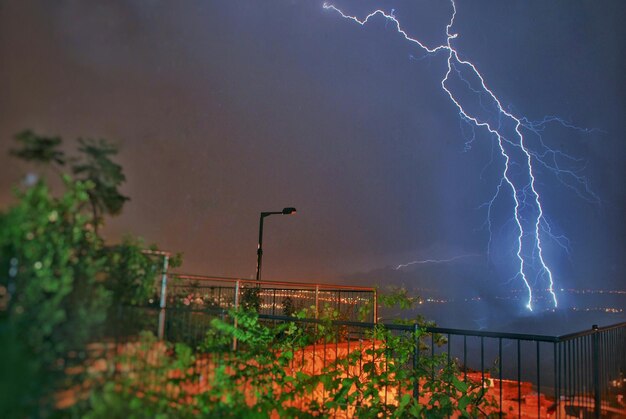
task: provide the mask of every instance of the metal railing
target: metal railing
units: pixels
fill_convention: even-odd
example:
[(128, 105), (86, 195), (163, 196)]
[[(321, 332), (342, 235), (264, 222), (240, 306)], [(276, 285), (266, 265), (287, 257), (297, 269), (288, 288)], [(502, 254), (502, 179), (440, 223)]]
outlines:
[[(535, 415), (532, 411), (535, 407), (537, 417), (557, 416), (596, 417), (603, 415), (626, 415), (624, 395), (626, 388), (626, 322), (611, 326), (599, 328), (595, 325), (589, 330), (562, 336), (552, 336), (460, 330), (433, 327), (425, 329), (432, 334), (440, 334), (446, 337), (445, 350), (449, 359), (456, 359), (465, 371), (479, 371), (483, 379), (488, 375), (489, 383), (495, 387), (501, 413), (511, 413), (517, 416)], [(430, 345), (433, 354), (436, 350), (435, 345)]]
[(346, 286), (330, 284), (280, 281), (261, 281), (232, 278), (216, 277), (170, 273), (163, 292), (166, 296), (162, 301), (161, 307), (187, 307), (197, 309), (226, 309), (242, 307), (252, 308), (260, 314), (277, 315), (292, 315), (303, 310), (307, 311), (311, 316), (316, 318), (333, 310), (337, 319), (353, 321), (359, 320), (377, 322), (377, 290), (371, 287)]
[[(554, 349), (554, 356), (556, 360), (554, 370), (556, 375), (558, 396), (563, 399), (569, 401), (569, 408), (567, 414), (577, 416), (581, 413), (592, 411), (596, 418), (603, 414), (626, 416), (626, 402), (625, 398), (626, 390), (626, 323), (622, 323), (611, 326), (603, 327), (593, 326), (591, 330), (575, 333), (559, 337)], [(612, 405), (613, 397), (617, 403), (617, 407)]]
[[(463, 330), (437, 327), (426, 327), (412, 359), (413, 366), (422, 357), (445, 356), (449, 362), (459, 366), (463, 379), (479, 380), (497, 403), (499, 413), (516, 417), (609, 417), (626, 415), (624, 395), (626, 388), (626, 322), (606, 327), (594, 327), (589, 330), (562, 336), (552, 336)], [(167, 309), (167, 319), (163, 337), (167, 341), (184, 342), (195, 347), (203, 340), (212, 318), (228, 319), (228, 314), (222, 308), (203, 310), (186, 307), (172, 307)], [(312, 360), (319, 356), (326, 363), (326, 356), (340, 343), (355, 348), (367, 341), (367, 332), (377, 326), (374, 322), (332, 321), (337, 333), (332, 339), (316, 342), (306, 350), (312, 353)], [(303, 325), (324, 322), (315, 318), (303, 319), (271, 314), (259, 314), (260, 320), (266, 323), (293, 322)], [(409, 337), (421, 327), (415, 325), (378, 324), (398, 336)], [(413, 394), (420, 397), (418, 390)]]
[[(601, 328), (594, 325), (590, 330), (561, 336), (553, 336), (476, 331), (435, 327), (426, 327), (426, 344), (422, 344), (414, 357), (445, 355), (449, 362), (456, 362), (461, 368), (464, 380), (470, 375), (477, 377), (492, 389), (491, 394), (498, 403), (500, 414), (530, 417), (622, 417), (626, 416), (626, 322)], [(334, 322), (339, 327), (350, 327), (350, 338), (362, 338), (364, 330), (374, 328), (374, 324), (354, 322)], [(384, 328), (398, 333), (414, 331), (420, 326), (385, 324)], [(265, 320), (295, 321), (285, 317), (259, 316)], [(326, 350), (323, 344), (318, 346), (319, 350)], [(299, 322), (311, 322), (316, 320), (308, 319)]]

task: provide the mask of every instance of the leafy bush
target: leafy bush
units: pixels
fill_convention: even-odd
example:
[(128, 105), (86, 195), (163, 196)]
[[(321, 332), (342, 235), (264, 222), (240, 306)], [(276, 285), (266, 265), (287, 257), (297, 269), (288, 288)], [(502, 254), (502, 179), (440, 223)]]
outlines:
[[(457, 366), (444, 355), (413, 357), (423, 344), (424, 331), (418, 328), (399, 334), (381, 327), (369, 330), (356, 341), (348, 342), (332, 341), (337, 335), (336, 326), (330, 321), (315, 323), (304, 320), (267, 324), (253, 311), (232, 311), (230, 320), (214, 319), (200, 352), (193, 356), (182, 345), (165, 347), (161, 352), (169, 361), (159, 361), (155, 380), (125, 374), (117, 387), (109, 385), (101, 396), (92, 399), (92, 409), (106, 411), (106, 403), (120, 403), (135, 394), (135, 402), (124, 413), (132, 416), (138, 398), (147, 405), (146, 411), (153, 412), (158, 401), (162, 414), (178, 417), (198, 415), (209, 417), (269, 417), (273, 414), (283, 417), (332, 417), (338, 415), (361, 417), (447, 417), (456, 415), (466, 417), (485, 416), (494, 403), (487, 398), (482, 383), (464, 380)], [(154, 367), (147, 366), (144, 372), (154, 378)], [(138, 358), (134, 369), (139, 370), (146, 363)], [(232, 350), (235, 339), (237, 343), (237, 351)], [(174, 388), (178, 391), (162, 391)], [(112, 392), (125, 393), (116, 396)], [(180, 353), (185, 354), (180, 362)]]
[[(72, 360), (70, 354), (79, 352), (87, 341), (91, 330), (97, 325), (103, 322), (111, 294), (100, 277), (106, 266), (107, 256), (102, 252), (103, 242), (93, 231), (90, 215), (81, 213), (78, 209), (83, 202), (88, 199), (86, 191), (90, 186), (82, 182), (72, 182), (65, 177), (67, 191), (59, 198), (52, 197), (47, 186), (42, 181), (20, 194), (18, 204), (6, 213), (0, 214), (0, 271), (10, 273), (8, 278), (3, 276), (2, 285), (10, 290), (10, 298), (2, 327), (12, 331), (3, 337), (16, 341), (2, 343), (17, 345), (36, 361), (36, 368), (39, 375), (34, 393), (20, 394), (9, 403), (15, 406), (33, 405), (33, 399), (43, 403), (42, 409), (52, 404), (50, 389), (60, 387), (65, 377), (64, 370)], [(2, 381), (10, 382), (16, 377), (3, 377)]]
[[(105, 142), (80, 141), (80, 158), (69, 158), (58, 149), (62, 139), (45, 137), (26, 131), (17, 136), (21, 148), (12, 153), (23, 159), (53, 166), (61, 174), (62, 192), (56, 196), (43, 178), (15, 191), (18, 203), (0, 212), (0, 289), (5, 296), (0, 310), (0, 417), (37, 417), (50, 415), (59, 404), (59, 391), (75, 388), (85, 381), (86, 345), (101, 329), (107, 316), (111, 314), (113, 302), (132, 303), (146, 300), (154, 293), (154, 274), (159, 270), (160, 262), (141, 252), (145, 246), (140, 240), (129, 237), (116, 247), (106, 246), (97, 229), (103, 222), (103, 214), (118, 214), (126, 200), (116, 189), (124, 179), (121, 167), (109, 159), (117, 150)], [(70, 174), (61, 172), (67, 163), (71, 163)]]

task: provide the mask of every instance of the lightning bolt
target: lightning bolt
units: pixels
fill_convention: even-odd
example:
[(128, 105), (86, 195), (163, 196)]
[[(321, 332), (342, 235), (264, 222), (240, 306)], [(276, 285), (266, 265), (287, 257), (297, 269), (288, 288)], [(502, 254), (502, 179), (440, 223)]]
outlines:
[[(536, 165), (555, 175), (560, 182), (590, 202), (599, 202), (599, 198), (593, 193), (585, 177), (581, 176), (578, 171), (563, 169), (564, 162), (579, 162), (563, 152), (549, 148), (543, 140), (542, 133), (548, 124), (557, 123), (564, 127), (589, 132), (557, 117), (548, 116), (536, 123), (520, 116), (505, 108), (500, 100), (488, 86), (483, 76), (471, 61), (461, 58), (453, 42), (459, 35), (453, 31), (457, 11), (455, 1), (451, 0), (451, 16), (445, 30), (446, 42), (439, 45), (429, 46), (405, 31), (396, 17), (394, 8), (389, 14), (379, 8), (362, 18), (350, 15), (330, 3), (324, 3), (323, 8), (337, 13), (343, 18), (364, 26), (378, 15), (387, 21), (385, 27), (392, 26), (407, 41), (415, 45), (427, 55), (446, 55), (447, 69), (440, 82), (442, 89), (456, 108), (462, 121), (471, 127), (471, 137), (465, 144), (466, 150), (470, 148), (475, 138), (474, 128), (487, 130), (495, 141), (497, 153), (502, 157), (501, 178), (493, 196), (485, 205), (487, 209), (487, 223), (490, 236), (488, 251), (491, 245), (492, 228), (491, 215), (494, 204), (504, 191), (509, 190), (512, 207), (512, 220), (517, 232), (514, 248), (518, 269), (514, 278), (520, 278), (527, 292), (526, 308), (532, 311), (535, 298), (533, 291), (538, 288), (547, 291), (547, 297), (555, 309), (558, 305), (553, 273), (544, 256), (544, 240), (552, 240), (567, 250), (568, 246), (567, 238), (555, 235), (545, 214), (540, 193), (537, 187)], [(398, 265), (396, 269), (416, 263), (438, 263), (443, 261), (427, 260)], [(462, 91), (474, 98), (475, 103), (459, 98)], [(534, 135), (536, 146), (530, 147), (527, 134)], [(536, 285), (542, 280), (547, 283), (547, 290)]]
[(472, 257), (476, 257), (481, 256), (476, 254), (469, 254), (467, 255), (459, 255), (451, 258), (445, 259), (431, 259), (417, 260), (409, 262), (404, 264), (400, 264), (395, 267), (394, 270), (398, 270), (405, 267), (418, 264), (440, 264), (453, 262), (460, 259)]

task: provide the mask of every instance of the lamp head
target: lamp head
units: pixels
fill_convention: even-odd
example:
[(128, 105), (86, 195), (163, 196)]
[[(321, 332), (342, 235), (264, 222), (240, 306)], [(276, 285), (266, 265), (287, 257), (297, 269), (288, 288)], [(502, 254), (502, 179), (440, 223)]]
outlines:
[(296, 212), (296, 208), (290, 207), (286, 207), (282, 210), (282, 214), (284, 215), (288, 215), (295, 214)]

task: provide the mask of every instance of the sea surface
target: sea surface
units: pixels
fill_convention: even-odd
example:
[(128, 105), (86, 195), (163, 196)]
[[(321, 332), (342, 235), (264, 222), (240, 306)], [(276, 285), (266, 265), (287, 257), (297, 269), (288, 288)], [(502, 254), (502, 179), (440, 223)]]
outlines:
[(587, 292), (577, 291), (569, 293), (560, 301), (561, 305), (555, 309), (538, 309), (531, 311), (525, 308), (524, 301), (515, 294), (499, 297), (483, 298), (476, 296), (466, 298), (448, 299), (440, 294), (433, 296), (423, 295), (421, 304), (417, 304), (413, 310), (401, 312), (381, 310), (382, 320), (391, 322), (398, 318), (409, 318), (419, 314), (426, 319), (434, 321), (438, 326), (447, 328), (501, 332), (536, 334), (554, 336), (562, 335), (591, 329), (593, 325), (608, 326), (626, 321), (626, 292)]

